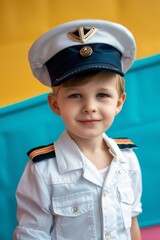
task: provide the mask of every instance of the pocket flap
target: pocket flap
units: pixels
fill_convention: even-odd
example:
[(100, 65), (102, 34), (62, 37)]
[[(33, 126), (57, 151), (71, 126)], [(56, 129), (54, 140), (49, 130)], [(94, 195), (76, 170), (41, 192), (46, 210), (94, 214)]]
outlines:
[(62, 216), (66, 216), (75, 217), (87, 212), (93, 209), (93, 200), (92, 193), (90, 192), (79, 192), (81, 193), (76, 193), (63, 196), (54, 198), (52, 200), (52, 205), (54, 214)]
[(127, 204), (132, 204), (134, 200), (134, 197), (132, 189), (129, 187), (118, 187), (119, 192), (120, 196), (121, 202), (123, 202)]

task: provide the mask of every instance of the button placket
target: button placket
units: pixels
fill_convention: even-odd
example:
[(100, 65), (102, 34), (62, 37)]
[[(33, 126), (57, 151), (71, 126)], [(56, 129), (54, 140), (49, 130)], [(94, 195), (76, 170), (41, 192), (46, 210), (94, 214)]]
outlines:
[[(112, 230), (114, 227), (116, 223), (116, 214), (114, 202), (115, 200), (114, 198), (118, 199), (117, 198), (115, 188), (123, 175), (123, 168), (120, 159), (116, 158), (117, 159), (113, 160), (110, 168), (110, 172), (104, 183), (104, 188), (102, 192), (102, 202), (103, 222), (103, 233), (104, 239), (108, 239), (109, 240), (114, 238), (115, 237), (115, 233)], [(110, 219), (110, 221), (107, 220)]]
[(108, 216), (110, 203), (112, 201), (111, 197), (112, 199), (112, 194), (110, 189), (104, 189), (102, 193), (102, 204), (103, 220), (103, 227), (104, 225), (103, 230), (104, 238), (107, 239), (108, 239), (112, 236), (111, 235), (109, 231), (110, 227), (111, 229), (110, 222), (108, 220), (109, 214)]

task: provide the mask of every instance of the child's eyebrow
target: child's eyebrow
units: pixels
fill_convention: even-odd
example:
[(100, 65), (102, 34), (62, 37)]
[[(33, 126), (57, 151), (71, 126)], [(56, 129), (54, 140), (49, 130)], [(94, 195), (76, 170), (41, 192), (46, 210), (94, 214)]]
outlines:
[(74, 91), (79, 90), (79, 89), (78, 85), (77, 87), (65, 87), (65, 91)]
[[(81, 90), (81, 86), (74, 86), (76, 87), (72, 86), (74, 87), (66, 87), (65, 89), (66, 93), (68, 91), (80, 91)], [(100, 88), (97, 88), (96, 91), (99, 92), (105, 92), (112, 91), (112, 88), (108, 87), (102, 88), (104, 87)]]
[(96, 90), (98, 91), (107, 92), (107, 91), (111, 91), (112, 89), (108, 87), (104, 88), (100, 88)]
[(67, 92), (67, 90), (72, 90), (70, 91), (74, 90), (72, 91), (77, 91), (82, 89), (86, 87), (83, 85), (76, 85), (74, 86), (67, 86), (64, 88)]

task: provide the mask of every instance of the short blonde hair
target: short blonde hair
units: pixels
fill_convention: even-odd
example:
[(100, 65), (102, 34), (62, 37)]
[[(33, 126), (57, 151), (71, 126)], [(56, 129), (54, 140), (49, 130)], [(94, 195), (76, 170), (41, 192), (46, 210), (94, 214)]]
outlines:
[[(54, 91), (55, 95), (60, 87), (61, 86), (65, 88), (73, 87), (78, 86), (80, 86), (88, 82), (90, 78), (91, 78), (97, 74), (101, 72), (106, 72), (104, 71), (98, 71), (94, 72), (88, 73), (83, 73), (76, 76), (66, 81), (59, 86), (57, 87), (52, 87), (53, 93)], [(125, 83), (124, 78), (117, 74), (118, 75), (117, 81), (117, 85), (116, 86), (119, 96), (121, 96), (125, 91)], [(112, 74), (116, 74), (116, 73), (109, 72)]]
[(125, 81), (123, 77), (119, 75), (118, 76), (117, 86), (117, 90), (119, 94), (120, 97), (125, 91)]

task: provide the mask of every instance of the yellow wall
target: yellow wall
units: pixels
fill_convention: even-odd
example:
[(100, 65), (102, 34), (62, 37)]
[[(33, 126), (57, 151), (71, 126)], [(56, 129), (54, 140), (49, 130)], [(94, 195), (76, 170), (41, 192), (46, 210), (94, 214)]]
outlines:
[(160, 32), (159, 28), (160, 22), (160, 0), (133, 0), (67, 0), (0, 0), (0, 63), (1, 74), (0, 105), (5, 106), (37, 95), (51, 90), (42, 85), (32, 76), (27, 59), (28, 50), (35, 39), (39, 37), (42, 33), (55, 26), (64, 22), (83, 18), (90, 18), (103, 19), (117, 22), (122, 24), (129, 28), (133, 33), (136, 39), (137, 45), (137, 58), (146, 57), (160, 52)]

